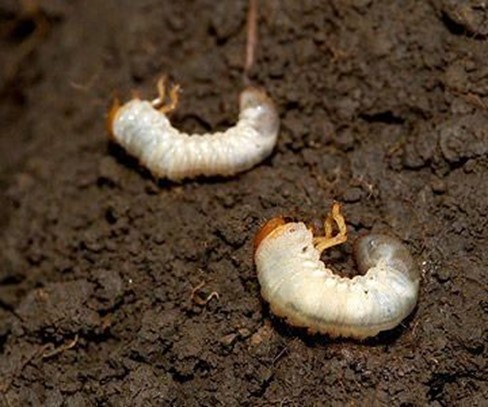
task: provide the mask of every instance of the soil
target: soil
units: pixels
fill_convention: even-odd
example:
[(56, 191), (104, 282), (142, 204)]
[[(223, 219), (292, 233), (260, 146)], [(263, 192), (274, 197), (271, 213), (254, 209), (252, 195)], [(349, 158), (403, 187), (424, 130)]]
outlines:
[[(226, 128), (236, 120), (238, 95), (243, 86), (247, 0), (231, 1), (90, 0), (0, 1), (0, 123), (0, 229), (0, 406), (319, 406), (323, 405), (478, 406), (487, 405), (488, 299), (487, 293), (488, 163), (488, 10), (484, 1), (370, 1), (260, 1), (259, 42), (250, 81), (265, 88), (277, 103), (282, 122), (278, 145), (272, 156), (254, 169), (231, 179), (199, 179), (178, 184), (154, 178), (106, 138), (104, 117), (115, 93), (127, 101), (134, 89), (146, 98), (154, 98), (156, 80), (164, 73), (184, 88), (172, 123), (185, 131), (200, 132)], [(316, 224), (323, 219), (334, 199), (342, 203), (352, 243), (355, 236), (371, 231), (395, 234), (408, 245), (423, 270), (418, 308), (399, 328), (364, 342), (333, 339), (291, 327), (271, 314), (262, 300), (252, 258), (252, 237), (271, 216), (285, 215)], [(330, 252), (334, 265), (348, 274), (351, 243)]]

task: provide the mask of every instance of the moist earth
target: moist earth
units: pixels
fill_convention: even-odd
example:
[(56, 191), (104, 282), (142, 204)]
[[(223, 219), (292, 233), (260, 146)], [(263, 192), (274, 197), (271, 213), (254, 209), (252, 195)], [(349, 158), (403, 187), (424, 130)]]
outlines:
[[(256, 61), (249, 75), (250, 82), (266, 89), (277, 104), (282, 124), (278, 144), (272, 156), (254, 169), (233, 178), (198, 179), (177, 184), (155, 178), (106, 138), (105, 115), (115, 95), (126, 102), (135, 92), (147, 99), (155, 98), (157, 81), (163, 73), (182, 86), (179, 105), (172, 117), (173, 125), (188, 132), (207, 132), (232, 126), (238, 112), (237, 98), (243, 86), (247, 1), (74, 0), (16, 1), (0, 0), (0, 121), (0, 406), (319, 406), (323, 405), (482, 406), (488, 401), (487, 369), (488, 163), (488, 10), (484, 1), (370, 1), (271, 0), (260, 2)], [(417, 310), (396, 329), (364, 342), (310, 335), (273, 316), (261, 298), (253, 262), (252, 237), (268, 218), (282, 215), (320, 226), (334, 199), (342, 203), (349, 230), (349, 242), (323, 257), (345, 275), (352, 275), (351, 245), (359, 234), (378, 232), (396, 235), (409, 247), (423, 273)]]

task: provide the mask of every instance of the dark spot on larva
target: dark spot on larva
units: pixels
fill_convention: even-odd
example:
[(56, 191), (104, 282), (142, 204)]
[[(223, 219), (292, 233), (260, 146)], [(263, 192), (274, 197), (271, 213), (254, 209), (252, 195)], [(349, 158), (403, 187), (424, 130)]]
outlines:
[(308, 250), (308, 246), (306, 246), (302, 248), (302, 253), (304, 253)]
[(365, 289), (364, 292), (367, 296), (368, 292), (367, 289), (366, 291)]

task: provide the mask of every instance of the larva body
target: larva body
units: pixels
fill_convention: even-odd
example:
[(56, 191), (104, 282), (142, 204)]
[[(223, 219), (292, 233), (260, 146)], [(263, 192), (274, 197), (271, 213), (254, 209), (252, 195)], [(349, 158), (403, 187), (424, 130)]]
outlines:
[(212, 134), (194, 135), (185, 134), (173, 127), (164, 112), (155, 108), (152, 102), (134, 99), (117, 109), (111, 116), (109, 125), (113, 140), (119, 144), (130, 154), (137, 158), (155, 176), (176, 181), (201, 176), (230, 176), (249, 169), (267, 157), (272, 151), (276, 143), (279, 127), (279, 118), (273, 102), (264, 92), (256, 88), (248, 87), (240, 94), (240, 112), (237, 124), (223, 132), (217, 132)]
[(257, 238), (255, 258), (262, 296), (269, 303), (273, 313), (288, 320), (294, 326), (308, 328), (310, 332), (318, 332), (328, 334), (333, 337), (340, 336), (361, 339), (377, 335), (381, 331), (392, 329), (411, 313), (417, 302), (419, 283), (419, 272), (411, 256), (406, 248), (398, 239), (384, 235), (369, 235), (361, 238), (356, 242), (355, 257), (360, 272), (365, 274), (349, 278), (339, 277), (320, 260), (321, 251), (317, 249), (312, 232), (302, 223), (275, 222), (273, 227), (265, 226)]

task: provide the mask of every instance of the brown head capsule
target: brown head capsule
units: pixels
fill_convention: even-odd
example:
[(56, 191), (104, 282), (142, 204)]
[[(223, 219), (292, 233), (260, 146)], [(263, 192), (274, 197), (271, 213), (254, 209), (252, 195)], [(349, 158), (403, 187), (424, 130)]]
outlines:
[(106, 129), (111, 140), (114, 140), (113, 123), (121, 106), (121, 104), (118, 98), (114, 98), (114, 99), (110, 108), (107, 114), (106, 121)]
[(276, 229), (286, 223), (283, 217), (275, 217), (265, 223), (255, 236), (254, 241), (254, 251), (255, 251), (263, 240)]

